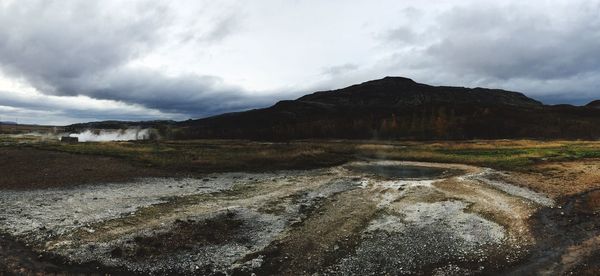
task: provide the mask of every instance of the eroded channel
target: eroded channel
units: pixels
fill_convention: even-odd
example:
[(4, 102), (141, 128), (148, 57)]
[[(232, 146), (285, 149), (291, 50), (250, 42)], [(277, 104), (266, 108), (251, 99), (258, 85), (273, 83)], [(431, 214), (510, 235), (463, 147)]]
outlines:
[(390, 161), (362, 161), (331, 168), (305, 171), (281, 171), (270, 173), (233, 173), (213, 174), (201, 179), (171, 179), (157, 178), (141, 179), (134, 182), (31, 191), (3, 191), (0, 195), (0, 231), (27, 245), (36, 252), (57, 256), (62, 261), (73, 263), (94, 263), (115, 271), (163, 274), (264, 274), (292, 275), (317, 273), (338, 275), (359, 274), (465, 274), (492, 273), (522, 261), (535, 243), (528, 222), (531, 215), (541, 208), (552, 206), (554, 202), (543, 195), (502, 181), (501, 172), (464, 165)]

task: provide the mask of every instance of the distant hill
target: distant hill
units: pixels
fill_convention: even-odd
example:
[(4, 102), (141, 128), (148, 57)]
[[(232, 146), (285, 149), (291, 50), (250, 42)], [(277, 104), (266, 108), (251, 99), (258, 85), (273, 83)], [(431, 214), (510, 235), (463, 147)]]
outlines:
[(17, 125), (17, 124), (16, 122), (8, 121), (0, 121), (0, 125)]
[(593, 101), (587, 104), (586, 107), (594, 108), (599, 109), (600, 109), (600, 100), (597, 100)]
[(314, 138), (372, 139), (461, 139), (536, 138), (595, 139), (600, 137), (600, 111), (598, 101), (583, 107), (565, 105), (547, 106), (520, 93), (496, 89), (435, 86), (417, 83), (410, 79), (399, 77), (386, 77), (341, 89), (313, 93), (294, 100), (282, 101), (268, 108), (232, 113), (196, 120), (189, 120), (175, 124), (181, 128), (174, 137), (182, 139), (211, 138), (235, 138), (265, 140), (280, 140)]
[(542, 106), (540, 102), (531, 99), (520, 93), (496, 89), (452, 87), (441, 86), (439, 87), (417, 83), (410, 79), (401, 77), (388, 77), (378, 80), (370, 81), (338, 90), (318, 92), (304, 96), (296, 100), (296, 102), (315, 103), (327, 104), (339, 106), (386, 107), (395, 107), (414, 106), (428, 104), (481, 104), (485, 105), (496, 104), (527, 107), (536, 106)]
[(112, 120), (108, 121), (103, 121), (73, 124), (66, 127), (67, 131), (72, 131), (76, 132), (81, 131), (88, 129), (117, 129), (140, 128), (158, 128), (173, 125), (177, 122), (173, 121), (167, 120), (143, 121), (121, 121)]

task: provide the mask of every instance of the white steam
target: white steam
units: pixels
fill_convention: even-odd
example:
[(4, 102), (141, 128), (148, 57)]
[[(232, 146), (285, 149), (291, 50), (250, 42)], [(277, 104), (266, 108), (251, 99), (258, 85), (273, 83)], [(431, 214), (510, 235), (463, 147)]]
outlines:
[(73, 137), (77, 137), (80, 142), (92, 142), (115, 141), (145, 140), (152, 138), (151, 137), (152, 129), (137, 129), (133, 129), (113, 130), (86, 130), (80, 133), (73, 133), (68, 136)]

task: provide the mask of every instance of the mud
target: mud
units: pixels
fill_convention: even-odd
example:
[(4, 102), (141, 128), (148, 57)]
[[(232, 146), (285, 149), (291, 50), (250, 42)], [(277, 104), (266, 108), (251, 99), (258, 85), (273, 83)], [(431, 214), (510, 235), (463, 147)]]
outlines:
[[(263, 173), (227, 173), (211, 174), (202, 179), (184, 178), (144, 178), (135, 181), (29, 191), (10, 190), (0, 193), (0, 231), (9, 235), (12, 246), (1, 254), (12, 261), (1, 269), (12, 272), (73, 272), (73, 267), (88, 268), (84, 273), (102, 272), (151, 274), (260, 275), (437, 274), (474, 274), (552, 272), (593, 272), (600, 239), (594, 234), (597, 228), (598, 193), (581, 194), (577, 199), (555, 200), (510, 182), (507, 174), (489, 169), (453, 164), (388, 161), (362, 161), (325, 169)], [(570, 231), (569, 237), (559, 235)], [(559, 254), (551, 248), (560, 247)], [(580, 218), (574, 222), (570, 215)]]
[(42, 275), (46, 274), (55, 275), (98, 275), (102, 274), (119, 275), (132, 275), (131, 271), (128, 271), (123, 269), (105, 266), (98, 262), (84, 263), (73, 263), (61, 256), (52, 253), (44, 252), (36, 252), (22, 242), (16, 241), (13, 237), (4, 234), (0, 234), (0, 275)]
[(596, 275), (600, 274), (598, 258), (600, 254), (600, 210), (597, 205), (597, 197), (600, 190), (593, 190), (573, 196), (560, 199), (560, 205), (540, 209), (535, 213), (531, 222), (532, 231), (537, 238), (537, 242), (531, 251), (532, 253), (523, 263), (521, 267), (507, 271), (507, 273), (517, 274), (556, 275)]

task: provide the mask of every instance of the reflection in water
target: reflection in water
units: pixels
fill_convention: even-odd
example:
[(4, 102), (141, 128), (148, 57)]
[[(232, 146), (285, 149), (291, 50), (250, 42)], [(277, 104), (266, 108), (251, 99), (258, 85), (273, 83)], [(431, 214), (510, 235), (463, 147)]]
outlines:
[(365, 164), (361, 164), (359, 165), (355, 165), (347, 166), (346, 168), (356, 172), (376, 175), (381, 177), (393, 179), (436, 179), (458, 174), (459, 170), (452, 170), (444, 168), (427, 167), (423, 166), (403, 165)]

